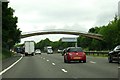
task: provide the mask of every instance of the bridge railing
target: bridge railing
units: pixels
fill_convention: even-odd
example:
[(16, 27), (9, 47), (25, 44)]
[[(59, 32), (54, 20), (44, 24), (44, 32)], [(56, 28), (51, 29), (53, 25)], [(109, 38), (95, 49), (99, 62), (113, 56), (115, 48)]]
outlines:
[(83, 34), (82, 33), (85, 35), (86, 33), (86, 35), (90, 34), (90, 35), (103, 36), (99, 34), (89, 33), (77, 30), (73, 30), (65, 29), (50, 29), (48, 30), (40, 30), (27, 32), (22, 32), (22, 35), (34, 33), (43, 32), (67, 32), (65, 31), (70, 32), (74, 32)]
[(51, 29), (47, 30), (39, 30), (27, 32), (22, 32), (22, 35), (35, 33), (42, 32), (67, 32), (65, 31), (70, 32), (75, 32), (80, 33), (81, 32), (85, 34), (87, 34), (87, 32), (79, 31), (80, 30), (75, 30), (63, 29)]
[(24, 38), (32, 36), (39, 35), (52, 34), (68, 34), (72, 35), (83, 36), (96, 39), (100, 40), (104, 40), (103, 39), (101, 34), (89, 33), (84, 32), (86, 33), (84, 33), (80, 31), (75, 30), (77, 31), (72, 30), (62, 29), (56, 30), (58, 29), (54, 29), (50, 30), (46, 30), (36, 31), (26, 32), (22, 32), (21, 38)]
[(86, 51), (84, 52), (88, 55), (93, 55), (94, 57), (94, 55), (98, 56), (102, 55), (103, 56), (107, 56), (110, 51)]

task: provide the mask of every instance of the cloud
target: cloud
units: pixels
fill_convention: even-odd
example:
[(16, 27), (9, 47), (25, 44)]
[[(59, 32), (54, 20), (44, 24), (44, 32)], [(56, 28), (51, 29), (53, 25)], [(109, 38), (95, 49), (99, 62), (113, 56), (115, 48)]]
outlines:
[(63, 28), (63, 29), (68, 30), (80, 32), (86, 32), (86, 27), (83, 25), (81, 25), (77, 23), (76, 23), (72, 25), (65, 25)]
[(96, 20), (95, 24), (92, 26), (101, 26), (106, 25), (110, 22), (109, 21), (113, 20), (114, 16), (117, 15), (118, 10), (117, 12), (118, 8), (118, 1), (120, 0), (111, 0), (107, 1), (101, 0), (100, 3), (97, 4), (99, 9), (97, 10), (99, 11), (98, 15), (97, 15), (95, 20)]
[(115, 13), (113, 12), (105, 12), (108, 14), (101, 13), (97, 18), (99, 19), (97, 19), (95, 24), (93, 25), (96, 26), (100, 26), (107, 25), (112, 19), (113, 21), (113, 19), (115, 15)]

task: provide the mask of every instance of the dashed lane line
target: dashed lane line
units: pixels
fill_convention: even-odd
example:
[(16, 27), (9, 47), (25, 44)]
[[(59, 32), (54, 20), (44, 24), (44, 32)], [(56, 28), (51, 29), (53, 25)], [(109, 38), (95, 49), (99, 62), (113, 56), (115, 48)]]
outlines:
[(64, 69), (60, 69), (64, 72), (66, 73), (68, 72)]
[(23, 56), (23, 55), (21, 55), (21, 58), (15, 62), (7, 68), (0, 72), (0, 76), (1, 75), (10, 69), (14, 66), (21, 60), (22, 60)]
[(52, 65), (55, 65), (55, 63), (52, 63)]
[(97, 62), (91, 61), (90, 62), (90, 63), (95, 64)]
[(49, 61), (48, 59), (47, 61)]

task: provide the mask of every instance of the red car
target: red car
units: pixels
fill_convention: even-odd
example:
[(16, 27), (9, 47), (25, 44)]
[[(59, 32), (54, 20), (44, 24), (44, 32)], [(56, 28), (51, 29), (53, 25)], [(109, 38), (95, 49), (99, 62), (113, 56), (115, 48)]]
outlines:
[(71, 47), (67, 48), (67, 50), (65, 51), (64, 58), (64, 62), (67, 63), (71, 61), (79, 61), (79, 62), (83, 61), (83, 63), (86, 63), (86, 55), (83, 51), (81, 47)]

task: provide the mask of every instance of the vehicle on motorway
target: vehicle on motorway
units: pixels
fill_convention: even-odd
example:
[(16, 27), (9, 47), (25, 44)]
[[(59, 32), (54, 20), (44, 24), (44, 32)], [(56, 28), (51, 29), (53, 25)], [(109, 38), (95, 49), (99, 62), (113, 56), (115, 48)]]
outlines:
[(109, 63), (113, 63), (111, 62), (116, 61), (120, 64), (120, 45), (116, 46), (113, 50), (112, 52), (111, 50), (108, 54), (108, 59)]
[(53, 54), (52, 46), (46, 46), (48, 47), (44, 47), (44, 49), (47, 53), (48, 54)]
[(64, 62), (67, 63), (71, 61), (79, 61), (79, 62), (83, 61), (83, 63), (86, 63), (86, 55), (83, 51), (81, 47), (71, 47), (67, 48), (67, 50), (65, 51), (64, 58)]
[(16, 53), (19, 53), (24, 54), (24, 48), (22, 47), (16, 47), (15, 50)]
[(26, 41), (24, 42), (25, 48), (25, 56), (30, 55), (34, 56), (35, 48), (35, 46), (34, 41)]
[(62, 53), (64, 51), (60, 49), (59, 48), (57, 52), (60, 53)]
[(41, 54), (41, 50), (40, 49), (36, 49), (35, 52), (35, 54)]
[(53, 50), (52, 49), (48, 49), (47, 52), (47, 54), (53, 54)]

